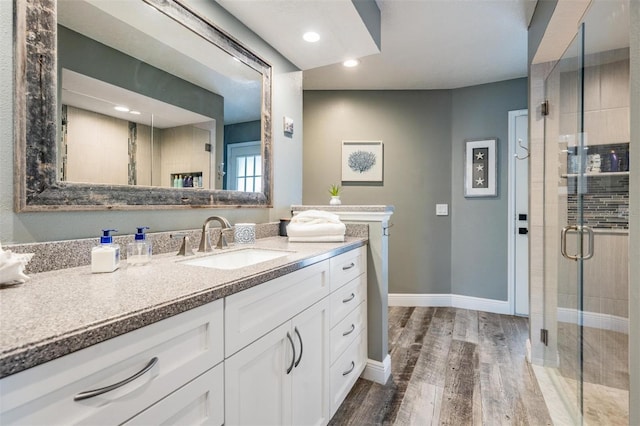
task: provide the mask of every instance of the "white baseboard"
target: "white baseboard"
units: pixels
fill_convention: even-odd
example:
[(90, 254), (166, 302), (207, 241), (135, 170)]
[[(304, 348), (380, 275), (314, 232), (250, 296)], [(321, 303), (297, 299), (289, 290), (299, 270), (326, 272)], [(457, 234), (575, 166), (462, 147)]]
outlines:
[(453, 307), (494, 313), (503, 314), (511, 314), (510, 305), (508, 301), (501, 301), (490, 299), (480, 298), (454, 294), (388, 294), (388, 306), (395, 306), (435, 307)]
[[(582, 325), (588, 327), (614, 331), (626, 334), (628, 334), (629, 326), (629, 322), (627, 318), (606, 314), (584, 311), (581, 316), (582, 318)], [(557, 308), (557, 320), (564, 323), (578, 324), (580, 320), (576, 309), (568, 308)]]
[(361, 376), (365, 379), (384, 385), (387, 381), (391, 374), (391, 360), (389, 355), (387, 355), (382, 362), (368, 359), (364, 370)]

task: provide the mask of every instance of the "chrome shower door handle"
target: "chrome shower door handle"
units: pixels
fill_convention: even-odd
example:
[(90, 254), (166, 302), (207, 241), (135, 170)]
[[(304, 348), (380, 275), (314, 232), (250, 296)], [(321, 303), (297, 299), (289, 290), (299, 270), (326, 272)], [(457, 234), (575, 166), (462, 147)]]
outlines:
[(585, 256), (583, 253), (582, 259), (585, 260), (592, 258), (594, 254), (594, 233), (592, 228), (588, 226), (581, 226), (580, 229), (582, 238), (583, 231), (586, 231), (589, 237), (589, 251)]
[[(572, 260), (586, 260), (592, 258), (594, 253), (594, 233), (591, 227), (585, 226), (568, 225), (563, 228), (561, 232), (561, 254), (566, 258)], [(569, 230), (574, 230), (578, 232), (580, 240), (582, 239), (585, 232), (587, 233), (589, 238), (589, 242), (588, 246), (589, 250), (586, 254), (582, 253), (581, 254), (571, 255), (567, 253), (566, 245), (567, 245), (566, 239), (566, 235)]]
[(566, 235), (569, 230), (578, 230), (578, 226), (572, 225), (568, 225), (564, 227), (563, 226), (561, 233), (561, 245), (560, 247), (562, 256), (570, 260), (575, 260), (576, 262), (579, 258), (579, 256), (577, 255), (569, 255), (567, 252), (567, 246), (566, 248), (567, 242)]

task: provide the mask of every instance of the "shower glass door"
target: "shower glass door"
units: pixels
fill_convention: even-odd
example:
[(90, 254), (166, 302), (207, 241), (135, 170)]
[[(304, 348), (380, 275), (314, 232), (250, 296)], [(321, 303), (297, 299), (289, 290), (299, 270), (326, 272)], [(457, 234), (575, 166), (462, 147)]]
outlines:
[(545, 141), (545, 279), (548, 303), (557, 307), (546, 320), (549, 335), (546, 359), (548, 367), (553, 370), (556, 386), (574, 423), (579, 425), (582, 421), (582, 373), (583, 369), (582, 346), (583, 272), (584, 254), (588, 252), (588, 229), (583, 229), (583, 200), (585, 184), (585, 145), (583, 101), (584, 97), (583, 72), (584, 67), (583, 48), (583, 27), (579, 32), (547, 78), (545, 88), (546, 93)]
[(628, 257), (629, 143), (630, 137), (629, 92), (629, 25), (628, 0), (593, 0), (573, 41), (547, 77), (545, 89), (548, 101), (548, 114), (545, 119), (545, 301), (551, 309), (545, 309), (549, 339), (545, 357), (546, 365), (554, 374), (556, 388), (574, 424), (601, 425), (628, 425), (628, 318), (629, 300)]

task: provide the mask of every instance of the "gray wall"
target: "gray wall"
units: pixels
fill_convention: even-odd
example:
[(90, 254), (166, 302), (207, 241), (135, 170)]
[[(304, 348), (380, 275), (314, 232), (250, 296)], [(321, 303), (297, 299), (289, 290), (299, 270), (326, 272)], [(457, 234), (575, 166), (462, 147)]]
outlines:
[[(224, 98), (221, 96), (123, 53), (67, 28), (59, 25), (58, 30), (58, 70), (65, 68), (79, 73), (149, 97), (173, 105), (213, 118), (220, 122), (224, 122)], [(222, 137), (222, 130), (220, 130), (217, 141)]]
[[(508, 195), (507, 191), (508, 171), (508, 110), (527, 109), (527, 78), (506, 81), (453, 90), (452, 127), (452, 138), (451, 142), (452, 156), (451, 178), (452, 186), (451, 224), (452, 255), (451, 264), (452, 276), (451, 287), (452, 293), (457, 294), (506, 301), (508, 293), (507, 265), (508, 211)], [(463, 184), (464, 152), (464, 139), (498, 137), (498, 198), (464, 198)]]
[[(499, 150), (507, 152), (507, 111), (526, 108), (526, 78), (455, 90), (406, 91), (304, 91), (304, 169), (303, 203), (308, 204), (325, 204), (329, 201), (328, 185), (341, 182), (341, 140), (382, 140), (384, 144), (384, 184), (380, 186), (346, 186), (341, 197), (343, 204), (393, 204), (396, 208), (392, 221), (389, 256), (389, 293), (445, 294), (452, 293), (503, 300), (507, 299), (506, 231), (507, 199), (504, 191), (507, 166), (505, 153), (500, 153), (500, 197), (487, 200), (464, 200), (462, 181), (463, 141), (468, 138), (494, 136), (499, 138)], [(450, 204), (450, 216), (435, 216), (436, 203)], [(470, 222), (481, 229), (470, 229)], [(474, 274), (478, 270), (484, 271), (483, 275)]]
[[(156, 211), (54, 212), (17, 214), (13, 212), (13, 8), (13, 2), (0, 0), (0, 81), (4, 83), (0, 87), (0, 241), (5, 244), (39, 241), (50, 241), (97, 236), (103, 227), (119, 229), (123, 233), (135, 232), (134, 226), (150, 225), (152, 231), (191, 229), (200, 227), (203, 221), (213, 211), (200, 209)], [(277, 219), (287, 213), (291, 204), (302, 203), (302, 73), (283, 57), (214, 2), (203, 2), (199, 0), (188, 0), (189, 6), (197, 10), (248, 47), (273, 66), (273, 97), (272, 101), (274, 172), (274, 209), (216, 209), (214, 213), (226, 216), (232, 222), (264, 222)], [(281, 123), (284, 115), (294, 119), (297, 124), (296, 133), (291, 137), (284, 136)]]
[(327, 204), (330, 197), (327, 189), (331, 183), (341, 183), (341, 140), (382, 140), (384, 145), (384, 186), (346, 186), (341, 196), (342, 204), (394, 204), (396, 209), (391, 221), (394, 226), (390, 229), (389, 248), (389, 291), (393, 293), (450, 293), (450, 218), (435, 216), (435, 203), (450, 203), (451, 131), (451, 91), (304, 91), (304, 180), (303, 203), (308, 204)]

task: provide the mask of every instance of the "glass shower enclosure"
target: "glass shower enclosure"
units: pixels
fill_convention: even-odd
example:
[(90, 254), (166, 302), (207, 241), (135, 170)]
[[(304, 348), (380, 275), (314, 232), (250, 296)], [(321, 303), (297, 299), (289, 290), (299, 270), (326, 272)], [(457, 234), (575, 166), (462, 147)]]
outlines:
[(575, 424), (628, 425), (628, 314), (629, 302), (628, 253), (629, 175), (631, 167), (628, 157), (630, 136), (629, 113), (629, 26), (628, 1), (593, 0), (575, 37), (545, 81), (545, 184), (545, 303), (557, 308), (549, 310), (545, 322), (549, 335), (545, 358), (547, 370), (553, 375), (556, 389)]

